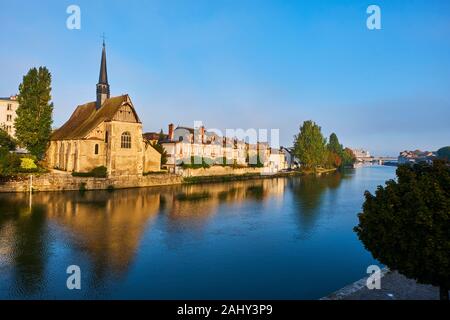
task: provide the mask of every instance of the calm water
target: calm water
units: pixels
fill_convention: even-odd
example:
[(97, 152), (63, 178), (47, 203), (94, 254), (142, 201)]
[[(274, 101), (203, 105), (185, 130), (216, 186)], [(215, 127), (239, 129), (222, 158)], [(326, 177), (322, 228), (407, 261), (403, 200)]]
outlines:
[[(77, 299), (88, 298), (213, 299), (218, 298), (251, 299), (317, 299), (364, 276), (368, 265), (376, 263), (363, 247), (352, 230), (363, 202), (363, 191), (374, 191), (378, 185), (395, 176), (395, 168), (372, 166), (323, 177), (286, 178), (215, 184), (96, 192), (41, 193), (33, 195), (31, 203), (28, 195), (0, 194), (0, 298), (48, 298)], [(66, 268), (70, 265), (80, 265), (82, 276), (82, 291), (69, 291), (66, 287)]]

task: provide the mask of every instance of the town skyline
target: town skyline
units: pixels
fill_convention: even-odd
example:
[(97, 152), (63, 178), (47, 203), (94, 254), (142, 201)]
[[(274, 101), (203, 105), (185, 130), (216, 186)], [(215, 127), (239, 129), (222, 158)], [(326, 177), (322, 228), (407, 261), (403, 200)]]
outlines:
[[(435, 24), (445, 24), (445, 14), (439, 14), (448, 4), (441, 2), (423, 11), (424, 21), (416, 21), (414, 25), (398, 26), (413, 17), (426, 3), (421, 1), (413, 5), (382, 2), (384, 28), (379, 31), (366, 30), (364, 5), (348, 8), (344, 4), (322, 5), (301, 4), (297, 16), (289, 13), (289, 5), (277, 5), (269, 2), (257, 7), (250, 2), (243, 4), (237, 13), (223, 3), (189, 7), (176, 2), (169, 6), (156, 2), (139, 6), (131, 3), (128, 14), (136, 19), (129, 25), (114, 27), (114, 17), (120, 9), (118, 5), (94, 4), (80, 1), (83, 17), (81, 30), (65, 29), (65, 4), (55, 4), (45, 9), (31, 3), (28, 13), (19, 12), (14, 17), (6, 17), (6, 25), (19, 31), (13, 35), (2, 34), (3, 42), (12, 46), (0, 54), (1, 67), (8, 76), (0, 79), (0, 97), (15, 94), (24, 74), (33, 66), (47, 65), (53, 76), (54, 127), (60, 127), (78, 104), (96, 100), (91, 88), (97, 79), (101, 33), (105, 32), (112, 95), (130, 94), (141, 117), (145, 131), (166, 131), (169, 123), (191, 126), (198, 119), (208, 128), (246, 128), (280, 129), (280, 145), (291, 146), (300, 123), (311, 118), (320, 125), (325, 136), (336, 131), (344, 144), (357, 148), (366, 148), (376, 155), (397, 155), (400, 151), (417, 149), (433, 151), (447, 144), (450, 137), (446, 120), (450, 115), (446, 84), (450, 80), (449, 45), (439, 41), (448, 35), (448, 27), (436, 31)], [(254, 8), (255, 17), (246, 22), (239, 14)], [(277, 19), (266, 21), (270, 10), (274, 10)], [(15, 10), (16, 3), (1, 4), (8, 10)], [(154, 19), (141, 19), (138, 8), (144, 12)], [(278, 35), (277, 50), (269, 47)], [(411, 29), (423, 31), (413, 39)], [(400, 22), (394, 19), (406, 7)], [(311, 38), (311, 31), (315, 31), (321, 40)], [(31, 11), (40, 19), (29, 20)], [(239, 35), (240, 26), (249, 31)], [(334, 51), (328, 62), (329, 50)], [(145, 35), (136, 30), (148, 30)], [(301, 46), (308, 42), (307, 51)]]

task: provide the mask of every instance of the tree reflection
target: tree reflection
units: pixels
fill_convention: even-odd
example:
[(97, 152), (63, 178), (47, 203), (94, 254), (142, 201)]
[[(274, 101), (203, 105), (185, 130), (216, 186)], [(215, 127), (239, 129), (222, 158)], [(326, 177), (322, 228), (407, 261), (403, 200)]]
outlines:
[(299, 223), (299, 226), (302, 232), (302, 236), (308, 236), (314, 228), (318, 217), (319, 209), (323, 203), (323, 197), (326, 191), (329, 191), (332, 197), (334, 191), (339, 187), (342, 181), (342, 175), (339, 171), (335, 173), (322, 176), (309, 175), (289, 180), (289, 187), (291, 190), (294, 197), (294, 203), (297, 208), (297, 215)]
[(27, 295), (32, 295), (42, 290), (45, 285), (45, 270), (49, 254), (48, 251), (48, 237), (45, 213), (45, 207), (39, 205), (35, 205), (30, 208), (25, 195), (18, 195), (18, 197), (0, 197), (0, 204), (1, 211), (0, 218), (0, 240), (0, 247), (1, 259), (5, 262), (13, 265), (14, 285)]

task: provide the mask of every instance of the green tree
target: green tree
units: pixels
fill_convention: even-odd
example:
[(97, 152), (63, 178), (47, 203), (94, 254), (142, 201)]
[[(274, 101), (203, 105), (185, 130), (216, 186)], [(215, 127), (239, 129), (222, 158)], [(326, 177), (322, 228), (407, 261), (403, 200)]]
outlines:
[(446, 160), (450, 160), (450, 146), (446, 146), (448, 147), (444, 147), (438, 150), (437, 153), (438, 158)]
[(3, 148), (7, 150), (8, 151), (12, 151), (16, 149), (17, 142), (4, 130), (2, 129), (0, 129), (0, 148)]
[(340, 156), (342, 155), (343, 150), (343, 146), (341, 145), (337, 136), (335, 133), (332, 133), (329, 138), (329, 141), (327, 145), (327, 149), (332, 152)]
[(23, 77), (23, 81), (19, 87), (19, 94), (18, 98), (19, 106), (17, 110), (17, 117), (15, 121), (16, 136), (20, 144), (26, 147), (28, 151), (39, 159), (42, 159), (45, 153), (51, 133), (53, 103), (50, 103), (51, 97), (51, 75), (47, 68), (41, 66), (39, 69), (33, 68)]
[(293, 152), (295, 156), (299, 159), (302, 165), (309, 169), (314, 169), (318, 166), (322, 165), (326, 163), (327, 154), (326, 150), (326, 140), (323, 136), (321, 132), (321, 128), (313, 121), (309, 120), (304, 122), (300, 129), (299, 134), (294, 137), (294, 148)]
[(391, 180), (387, 182), (385, 187), (379, 186), (374, 196), (366, 191), (363, 212), (359, 214), (359, 224), (354, 230), (366, 248), (372, 253), (373, 257), (391, 269), (396, 270), (409, 278), (415, 279), (420, 283), (439, 286), (441, 299), (448, 299), (448, 291), (450, 286), (450, 168), (446, 162), (441, 160), (435, 160), (433, 165), (419, 164), (412, 166), (407, 165), (401, 166), (397, 169), (398, 182)]
[(351, 149), (347, 148), (345, 148), (342, 153), (342, 165), (345, 166), (349, 166), (353, 165), (356, 161), (356, 157)]

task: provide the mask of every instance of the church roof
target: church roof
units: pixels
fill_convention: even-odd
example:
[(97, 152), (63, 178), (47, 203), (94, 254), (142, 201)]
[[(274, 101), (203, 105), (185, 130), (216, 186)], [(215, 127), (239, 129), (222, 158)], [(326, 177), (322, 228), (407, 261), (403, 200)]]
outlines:
[(128, 95), (124, 95), (120, 96), (114, 97), (105, 100), (100, 109), (96, 110), (96, 102), (91, 102), (78, 106), (68, 121), (61, 127), (52, 133), (51, 140), (70, 140), (83, 139), (94, 129), (101, 123), (107, 121), (111, 121), (121, 106), (126, 105), (130, 105), (135, 114), (136, 119), (140, 123), (139, 118), (133, 107), (131, 100)]

